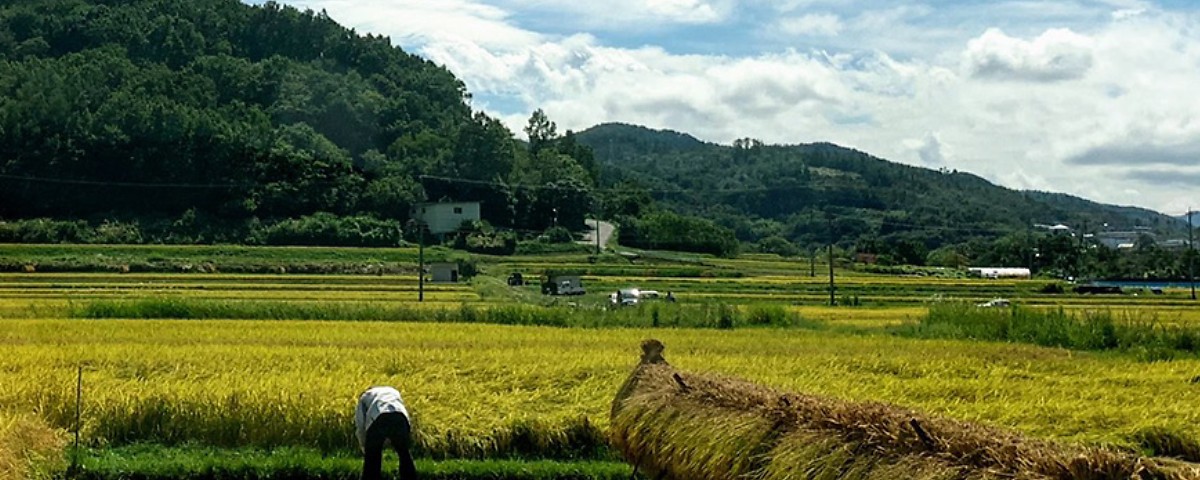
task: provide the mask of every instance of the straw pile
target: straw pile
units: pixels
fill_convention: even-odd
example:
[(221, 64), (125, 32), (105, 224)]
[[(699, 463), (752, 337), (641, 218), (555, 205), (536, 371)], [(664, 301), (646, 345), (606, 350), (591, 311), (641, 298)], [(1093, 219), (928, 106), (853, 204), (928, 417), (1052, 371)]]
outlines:
[(829, 398), (780, 392), (739, 380), (678, 372), (662, 357), (663, 345), (654, 339), (643, 342), (642, 360), (619, 391), (612, 405), (611, 442), (638, 470), (654, 479), (700, 480), (749, 479), (761, 480), (806, 479), (1089, 479), (1154, 479), (1169, 480), (1200, 479), (1200, 466), (1172, 460), (1144, 457), (1108, 449), (1079, 447), (1026, 438), (1011, 432), (922, 414), (894, 406), (877, 403), (853, 403)]

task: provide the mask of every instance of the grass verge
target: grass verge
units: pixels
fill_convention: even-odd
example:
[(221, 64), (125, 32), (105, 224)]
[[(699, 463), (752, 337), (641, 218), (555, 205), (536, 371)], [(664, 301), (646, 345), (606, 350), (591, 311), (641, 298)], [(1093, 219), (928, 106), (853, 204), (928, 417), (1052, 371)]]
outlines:
[[(357, 480), (361, 473), (361, 460), (355, 457), (343, 456), (325, 456), (314, 450), (293, 448), (270, 451), (199, 448), (169, 448), (156, 445), (137, 445), (117, 449), (89, 450), (81, 453), (80, 468), (74, 478), (80, 480), (257, 480), (308, 479)], [(467, 480), (490, 479), (537, 480), (603, 480), (628, 478), (632, 467), (620, 462), (588, 461), (578, 462), (499, 460), (437, 460), (417, 459), (417, 467), (422, 479)], [(385, 455), (385, 478), (393, 478), (396, 462), (393, 455)]]

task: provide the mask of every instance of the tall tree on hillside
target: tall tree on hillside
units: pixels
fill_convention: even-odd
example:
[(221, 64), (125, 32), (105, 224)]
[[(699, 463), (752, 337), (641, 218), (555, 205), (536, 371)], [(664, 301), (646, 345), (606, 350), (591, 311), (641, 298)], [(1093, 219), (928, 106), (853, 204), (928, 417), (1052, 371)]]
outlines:
[(556, 124), (550, 120), (542, 109), (537, 109), (532, 114), (524, 130), (527, 135), (529, 143), (529, 152), (531, 157), (535, 157), (543, 150), (550, 146), (558, 139), (557, 128)]

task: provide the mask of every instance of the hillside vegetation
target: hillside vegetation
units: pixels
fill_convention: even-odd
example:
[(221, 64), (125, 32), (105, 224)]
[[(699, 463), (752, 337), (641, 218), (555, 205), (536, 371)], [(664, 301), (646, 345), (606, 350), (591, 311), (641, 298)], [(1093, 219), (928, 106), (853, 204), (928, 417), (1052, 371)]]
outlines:
[(604, 168), (604, 183), (621, 187), (630, 194), (652, 198), (673, 209), (710, 218), (735, 231), (740, 241), (755, 242), (778, 236), (800, 245), (822, 244), (830, 240), (868, 252), (886, 250), (903, 257), (928, 248), (1002, 236), (1014, 232), (1028, 232), (1036, 223), (1099, 227), (1105, 223), (1116, 229), (1144, 226), (1161, 231), (1178, 231), (1180, 224), (1172, 218), (1144, 209), (1110, 206), (1060, 194), (1017, 191), (1001, 187), (969, 173), (950, 170), (933, 170), (890, 162), (862, 152), (826, 143), (791, 145), (768, 145), (753, 139), (739, 139), (730, 146), (707, 143), (681, 133), (620, 124), (604, 124), (579, 133), (579, 142), (592, 147)]
[[(395, 245), (395, 224), (378, 225), (371, 220), (405, 221), (412, 204), (430, 199), (484, 200), (485, 216), (499, 225), (540, 230), (557, 222), (580, 227), (588, 203), (581, 199), (592, 181), (586, 153), (573, 151), (544, 116), (530, 127), (532, 142), (522, 146), (499, 121), (471, 110), (464, 85), (447, 70), (393, 46), (387, 37), (364, 35), (338, 25), (323, 12), (301, 11), (270, 2), (253, 7), (234, 0), (20, 0), (0, 6), (0, 218), (43, 218), (83, 220), (86, 225), (58, 224), (6, 239), (12, 241), (301, 243)], [(546, 188), (516, 190), (504, 188), (468, 189), (455, 182), (423, 180), (426, 175), (504, 184), (519, 182)], [(342, 239), (321, 230), (364, 230), (366, 239)], [(297, 239), (274, 241), (265, 223), (275, 224), (293, 218), (273, 235)], [(106, 231), (88, 230), (101, 222), (110, 225)]]
[(580, 133), (562, 132), (540, 109), (531, 115), (521, 140), (500, 121), (472, 110), (465, 86), (450, 71), (392, 45), (390, 39), (344, 28), (323, 12), (303, 11), (270, 2), (254, 7), (235, 0), (17, 0), (0, 5), (0, 243), (214, 243), (388, 247), (418, 239), (408, 214), (414, 203), (451, 200), (481, 202), (483, 220), (444, 242), (473, 252), (512, 254), (521, 241), (541, 236), (568, 241), (592, 214), (618, 222), (620, 245), (728, 256), (747, 249), (793, 256), (833, 241), (845, 252), (876, 254), (880, 263), (955, 266), (970, 264), (1022, 265), (1081, 275), (1179, 277), (1182, 263), (1153, 251), (1127, 269), (1103, 257), (1084, 262), (1069, 239), (1037, 240), (1028, 235), (1034, 222), (1178, 231), (1182, 222), (1146, 210), (1101, 205), (1065, 195), (1008, 190), (967, 173), (904, 166), (830, 144), (770, 145), (744, 138), (729, 146), (706, 143), (685, 134), (617, 124), (602, 125)]

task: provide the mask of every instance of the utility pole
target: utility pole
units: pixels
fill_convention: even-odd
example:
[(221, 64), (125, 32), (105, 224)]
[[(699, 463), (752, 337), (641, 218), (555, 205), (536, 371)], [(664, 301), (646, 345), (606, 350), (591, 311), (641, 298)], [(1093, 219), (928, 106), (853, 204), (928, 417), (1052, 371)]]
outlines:
[(1082, 276), (1085, 269), (1086, 263), (1087, 246), (1086, 243), (1086, 235), (1089, 225), (1087, 220), (1084, 220), (1083, 224), (1083, 228), (1079, 233), (1079, 244), (1080, 252), (1077, 261), (1076, 282)]
[(423, 222), (418, 222), (419, 236), (419, 267), (418, 271), (419, 283), (419, 294), (418, 301), (423, 303), (424, 295), (424, 270), (425, 266), (424, 257), (424, 226)]
[(813, 249), (810, 255), (810, 277), (815, 278), (815, 260), (817, 255), (819, 255), (819, 249)]
[(829, 292), (830, 296), (829, 303), (832, 306), (836, 306), (835, 292), (834, 267), (833, 245), (831, 241), (828, 247), (829, 265)]
[(1194, 242), (1193, 210), (1189, 207), (1187, 215), (1188, 219), (1188, 252), (1189, 274), (1189, 280), (1191, 291), (1191, 298), (1194, 302), (1197, 298), (1194, 271), (1194, 261), (1195, 253), (1193, 240)]
[(601, 250), (601, 223), (598, 217), (594, 219), (595, 225), (595, 230), (594, 234), (596, 238), (596, 245), (595, 254), (600, 256)]
[(832, 213), (828, 217), (828, 229), (829, 233), (828, 250), (829, 276), (829, 306), (836, 306), (836, 301), (835, 294), (836, 290), (834, 272), (834, 260), (833, 247), (834, 241), (833, 218)]

